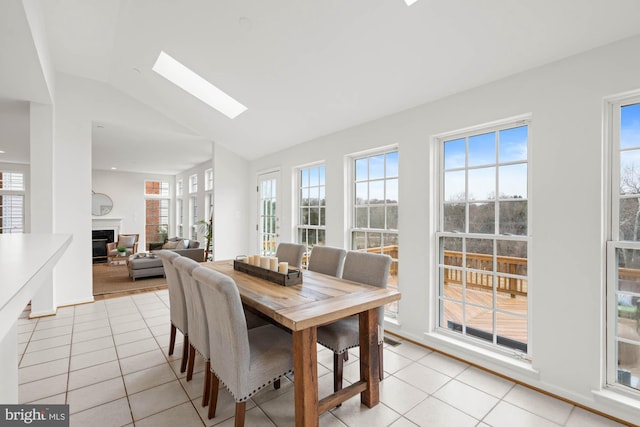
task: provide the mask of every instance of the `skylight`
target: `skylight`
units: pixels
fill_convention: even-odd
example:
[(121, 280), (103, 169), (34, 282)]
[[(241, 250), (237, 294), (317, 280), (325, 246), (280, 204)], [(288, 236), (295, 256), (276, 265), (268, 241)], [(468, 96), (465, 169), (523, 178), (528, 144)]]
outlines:
[(404, 0), (407, 5), (407, 6), (411, 6), (414, 3), (418, 1), (419, 0)]
[(248, 109), (246, 107), (200, 76), (179, 62), (163, 51), (161, 51), (152, 69), (157, 73), (195, 97), (232, 119)]

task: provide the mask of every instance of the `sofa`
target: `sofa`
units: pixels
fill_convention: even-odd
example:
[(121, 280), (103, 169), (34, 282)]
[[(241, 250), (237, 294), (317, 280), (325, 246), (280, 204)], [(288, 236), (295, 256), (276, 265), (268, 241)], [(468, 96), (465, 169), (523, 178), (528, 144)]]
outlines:
[(205, 253), (204, 248), (200, 248), (200, 242), (196, 240), (192, 240), (179, 237), (173, 237), (168, 239), (163, 243), (149, 243), (149, 251), (152, 252), (156, 250), (170, 250), (199, 262), (203, 262)]
[(129, 277), (134, 281), (138, 278), (146, 277), (161, 276), (165, 275), (161, 259), (156, 256), (155, 252), (161, 250), (168, 250), (173, 251), (181, 255), (192, 259), (198, 262), (203, 262), (205, 257), (204, 248), (200, 248), (200, 242), (198, 241), (174, 237), (160, 244), (155, 244), (151, 243), (149, 248), (150, 252), (146, 253), (135, 254), (129, 257), (128, 264)]

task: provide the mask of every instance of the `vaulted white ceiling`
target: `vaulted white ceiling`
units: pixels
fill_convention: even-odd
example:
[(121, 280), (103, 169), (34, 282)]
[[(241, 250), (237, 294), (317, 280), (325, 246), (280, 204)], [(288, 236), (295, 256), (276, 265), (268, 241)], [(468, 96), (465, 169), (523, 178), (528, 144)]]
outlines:
[[(39, 0), (51, 56), (57, 71), (103, 82), (181, 125), (193, 135), (185, 136), (184, 151), (212, 140), (250, 160), (278, 150), (375, 119), (639, 33), (640, 1), (628, 0), (420, 0), (409, 7), (401, 0)], [(249, 110), (232, 120), (195, 99), (150, 70), (162, 49), (247, 106)], [(156, 130), (128, 132), (136, 123), (113, 121), (104, 129), (109, 139), (94, 144), (158, 147), (152, 154), (160, 157), (177, 140), (175, 135), (159, 135)], [(116, 163), (118, 150), (104, 150), (98, 164), (93, 167), (104, 168)]]

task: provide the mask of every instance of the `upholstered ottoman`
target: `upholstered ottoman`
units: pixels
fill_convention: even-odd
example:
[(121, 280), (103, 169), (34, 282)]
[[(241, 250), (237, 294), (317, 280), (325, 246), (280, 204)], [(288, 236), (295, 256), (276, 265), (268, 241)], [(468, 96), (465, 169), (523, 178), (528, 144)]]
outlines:
[(148, 256), (140, 257), (136, 255), (132, 255), (128, 262), (128, 269), (130, 278), (134, 280), (141, 277), (164, 276), (164, 271), (162, 261), (159, 257), (150, 257)]

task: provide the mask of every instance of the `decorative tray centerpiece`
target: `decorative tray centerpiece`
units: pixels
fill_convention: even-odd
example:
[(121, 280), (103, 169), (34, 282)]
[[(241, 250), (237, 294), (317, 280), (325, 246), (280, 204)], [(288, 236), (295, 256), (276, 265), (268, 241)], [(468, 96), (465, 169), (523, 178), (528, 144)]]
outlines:
[[(280, 263), (280, 271), (277, 271), (254, 264), (249, 262), (249, 259), (254, 257), (238, 256), (233, 262), (234, 270), (240, 271), (248, 274), (257, 277), (270, 281), (283, 286), (289, 286), (301, 284), (303, 276), (301, 270), (297, 269), (289, 269), (288, 266), (281, 266), (287, 263)], [(275, 265), (278, 265), (277, 260), (276, 261)]]

